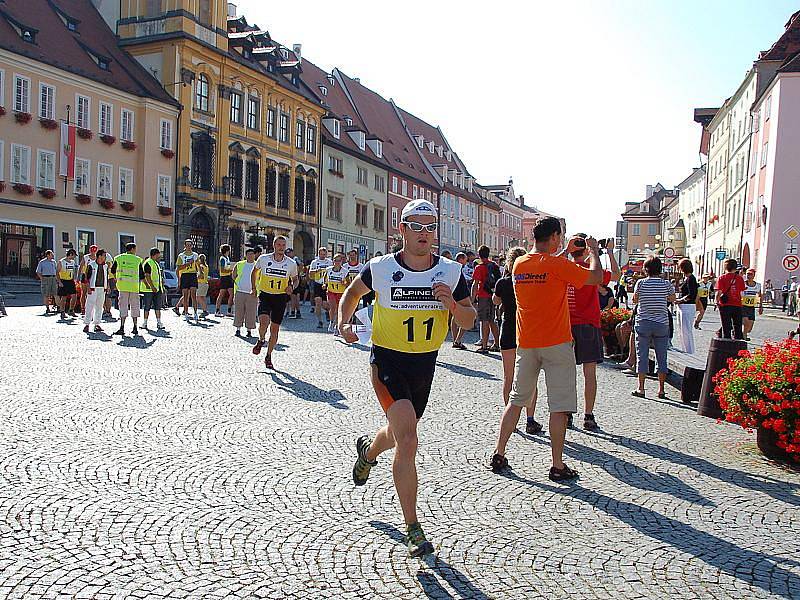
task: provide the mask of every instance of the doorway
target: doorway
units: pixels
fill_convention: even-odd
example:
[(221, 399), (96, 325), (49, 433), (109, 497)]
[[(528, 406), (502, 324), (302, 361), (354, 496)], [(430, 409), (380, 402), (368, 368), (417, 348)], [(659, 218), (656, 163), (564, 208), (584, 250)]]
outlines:
[(9, 276), (32, 277), (34, 269), (32, 263), (35, 238), (29, 236), (11, 235), (3, 235), (2, 262), (2, 268), (4, 276)]

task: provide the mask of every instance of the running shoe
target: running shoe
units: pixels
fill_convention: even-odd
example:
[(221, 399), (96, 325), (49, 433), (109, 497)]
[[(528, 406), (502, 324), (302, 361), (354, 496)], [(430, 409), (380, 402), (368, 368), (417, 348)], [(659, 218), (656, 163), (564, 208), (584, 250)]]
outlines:
[(540, 433), (544, 430), (542, 424), (534, 420), (530, 420), (526, 422), (526, 433), (531, 435), (535, 435)]
[(267, 354), (265, 357), (265, 366), (267, 369), (274, 370), (274, 366), (272, 362), (271, 355)]
[(369, 476), (371, 468), (377, 464), (377, 460), (371, 462), (366, 458), (367, 452), (373, 440), (365, 435), (358, 438), (356, 446), (358, 456), (353, 469), (353, 481), (356, 486), (361, 486), (365, 484)]
[(508, 461), (506, 457), (498, 454), (494, 454), (490, 462), (489, 467), (494, 473), (498, 474), (510, 468)]
[(422, 557), (434, 553), (434, 546), (427, 540), (419, 522), (414, 524), (408, 525), (407, 534), (405, 538), (406, 545), (410, 556), (414, 558)]
[(89, 333), (89, 325), (85, 325), (83, 329), (84, 334), (85, 333)]
[(585, 414), (583, 427), (585, 430), (594, 431), (598, 430), (599, 427), (593, 414), (590, 413)]
[(241, 333), (240, 329), (236, 329), (235, 334), (233, 334), (237, 337), (241, 337)]
[(137, 327), (134, 326), (133, 330), (132, 331), (132, 335), (136, 336), (137, 334), (138, 336), (138, 331)]
[(173, 307), (172, 310), (176, 315), (180, 316), (180, 312), (178, 308), (177, 307)]
[(253, 346), (252, 353), (255, 355), (259, 355), (264, 344), (264, 340), (258, 340), (256, 344)]
[(94, 332), (97, 333), (103, 333), (103, 329), (98, 325), (96, 327), (95, 325)]

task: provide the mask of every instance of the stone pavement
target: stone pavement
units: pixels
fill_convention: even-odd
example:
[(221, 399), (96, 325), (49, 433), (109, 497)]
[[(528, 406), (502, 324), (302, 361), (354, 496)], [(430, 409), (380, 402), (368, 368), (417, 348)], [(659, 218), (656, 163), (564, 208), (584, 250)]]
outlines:
[(676, 401), (640, 400), (629, 397), (630, 381), (611, 368), (600, 369), (600, 400), (596, 411), (603, 433), (569, 432), (567, 461), (582, 474), (577, 483), (561, 486), (548, 481), (548, 436), (515, 435), (508, 450), (514, 474), (499, 477), (484, 468), (495, 439), (500, 410), (500, 359), (446, 349), (442, 352), (432, 399), (420, 429), (420, 517), (439, 554), (426, 561), (409, 559), (399, 539), (402, 523), (391, 480), (390, 456), (382, 457), (366, 487), (356, 489), (350, 481), (355, 437), (382, 424), (382, 413), (368, 386), (366, 352), (309, 329), (312, 320), (290, 321), (275, 359), (279, 372), (267, 373), (247, 342), (233, 337), (230, 321), (215, 319), (194, 326), (167, 315), (168, 333), (131, 338), (85, 337), (78, 323), (62, 324), (32, 308), (15, 308), (0, 323), (0, 598), (700, 598), (800, 597), (800, 475), (765, 460), (756, 452), (753, 434), (697, 416)]

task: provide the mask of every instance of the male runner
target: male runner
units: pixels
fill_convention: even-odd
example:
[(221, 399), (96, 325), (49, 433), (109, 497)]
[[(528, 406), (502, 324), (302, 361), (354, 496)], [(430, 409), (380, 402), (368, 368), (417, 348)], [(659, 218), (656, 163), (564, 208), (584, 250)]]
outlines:
[[(359, 251), (356, 249), (351, 249), (347, 255), (347, 261), (344, 265), (344, 267), (347, 271), (346, 283), (349, 285), (354, 281), (364, 267), (364, 264), (359, 261)], [(374, 293), (372, 292), (362, 299), (365, 306), (369, 305), (374, 298)]]
[(224, 244), (219, 247), (220, 255), (218, 260), (219, 280), (219, 290), (215, 306), (215, 317), (223, 317), (221, 310), (222, 303), (226, 303), (227, 312), (227, 316), (231, 316), (232, 313), (231, 308), (234, 303), (234, 284), (232, 276), (233, 268), (233, 264), (230, 258), (231, 248), (229, 244)]
[(301, 284), (304, 266), (302, 260), (298, 257), (296, 257), (293, 249), (289, 247), (286, 251), (286, 255), (296, 262), (298, 273), (298, 284), (291, 296), (288, 314), (289, 318), (297, 319), (301, 318), (300, 303), (300, 298)]
[(326, 295), (323, 286), (323, 279), (328, 268), (333, 264), (331, 259), (328, 258), (328, 252), (326, 247), (320, 247), (318, 251), (318, 257), (313, 259), (309, 267), (309, 276), (312, 282), (312, 296), (314, 304), (314, 311), (318, 320), (317, 329), (323, 328), (322, 315), (322, 311), (325, 295)]
[(396, 253), (372, 259), (345, 292), (340, 304), (339, 321), (345, 342), (354, 343), (358, 338), (349, 323), (361, 297), (373, 289), (376, 294), (372, 332), (371, 377), (373, 386), (389, 423), (378, 431), (373, 439), (363, 435), (356, 441), (357, 457), (353, 471), (355, 485), (364, 485), (380, 454), (394, 447), (393, 477), (407, 528), (406, 544), (411, 557), (433, 553), (433, 546), (426, 538), (418, 521), (416, 509), (417, 481), (415, 458), (417, 447), (417, 424), (426, 407), (433, 379), (438, 351), (447, 336), (449, 313), (461, 327), (470, 329), (477, 315), (471, 304), (469, 290), (461, 273), (461, 265), (433, 254), (431, 248), (436, 239), (437, 222), (435, 206), (423, 199), (407, 203), (401, 214), (400, 230), (404, 247)]
[(195, 321), (199, 321), (196, 292), (198, 287), (197, 267), (199, 255), (193, 251), (193, 241), (187, 238), (184, 243), (184, 251), (179, 254), (176, 260), (176, 269), (179, 279), (179, 285), (182, 295), (181, 299), (178, 304), (172, 309), (176, 314), (180, 315), (178, 306), (182, 303), (184, 311), (183, 315), (188, 322), (190, 318), (188, 312), (190, 301), (194, 312)]
[(698, 286), (697, 298), (696, 303), (697, 312), (694, 324), (694, 328), (699, 330), (701, 329), (700, 324), (707, 309), (709, 297), (713, 287), (708, 274), (704, 274), (701, 281)]
[(745, 339), (750, 340), (749, 336), (753, 329), (756, 318), (756, 305), (758, 308), (758, 314), (763, 316), (763, 308), (762, 289), (761, 284), (755, 281), (755, 269), (748, 269), (746, 273), (745, 288), (742, 294), (742, 301), (743, 331)]
[(267, 369), (274, 369), (272, 361), (272, 353), (277, 343), (280, 326), (284, 317), (286, 306), (297, 283), (297, 266), (294, 260), (285, 255), (288, 240), (280, 234), (273, 241), (274, 252), (262, 256), (256, 261), (251, 274), (252, 295), (258, 295), (259, 339), (252, 351), (256, 356), (260, 353), (265, 341), (266, 330), (269, 326), (270, 335), (265, 362)]
[(76, 317), (75, 310), (77, 289), (76, 286), (76, 277), (79, 268), (79, 264), (76, 258), (76, 252), (73, 248), (69, 248), (66, 253), (66, 256), (57, 262), (57, 283), (58, 289), (57, 293), (58, 297), (62, 320), (66, 319), (66, 313), (69, 312), (70, 316)]
[(333, 265), (327, 269), (324, 281), (327, 297), (329, 317), (329, 323), (328, 332), (339, 336), (339, 331), (337, 326), (338, 308), (342, 295), (348, 285), (348, 269), (343, 266), (344, 260), (344, 255), (338, 254), (333, 257)]

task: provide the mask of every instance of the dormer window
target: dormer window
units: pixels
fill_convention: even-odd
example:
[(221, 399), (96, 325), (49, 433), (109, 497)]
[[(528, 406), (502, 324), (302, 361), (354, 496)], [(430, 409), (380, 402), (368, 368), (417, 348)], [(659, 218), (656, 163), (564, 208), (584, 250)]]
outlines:
[(366, 146), (366, 134), (362, 131), (357, 130), (353, 131), (349, 131), (348, 133), (352, 139), (356, 144), (360, 150), (364, 150)]
[(77, 24), (73, 21), (67, 21), (67, 27), (69, 31), (76, 31), (77, 29)]
[(435, 148), (435, 144), (433, 141), (429, 141), (431, 142), (428, 142), (428, 150), (430, 153), (434, 153)]
[(448, 150), (446, 153), (446, 157), (447, 161), (452, 161), (452, 153)]
[(424, 137), (421, 135), (417, 136), (416, 137), (416, 141), (419, 148), (422, 149), (424, 148)]
[(107, 59), (102, 57), (98, 57), (97, 62), (98, 66), (100, 69), (108, 71), (109, 69), (109, 60)]
[(437, 149), (437, 153), (439, 157), (442, 157), (443, 155), (443, 148), (442, 146), (438, 146)]
[(347, 126), (351, 126), (353, 125), (353, 121), (352, 118), (348, 117), (345, 117), (345, 122)]
[(32, 29), (24, 28), (21, 31), (21, 36), (24, 41), (35, 44), (35, 39), (36, 31)]
[(377, 158), (382, 158), (382, 141), (376, 138), (367, 139), (367, 144), (370, 148)]
[(328, 95), (328, 91), (327, 87), (323, 86), (319, 86), (320, 92), (323, 97)]
[(340, 139), (340, 126), (341, 124), (338, 118), (332, 116), (328, 116), (323, 118), (322, 123), (330, 133), (335, 139)]
[(332, 87), (335, 86), (335, 79), (333, 75), (328, 75), (327, 78), (328, 81)]

